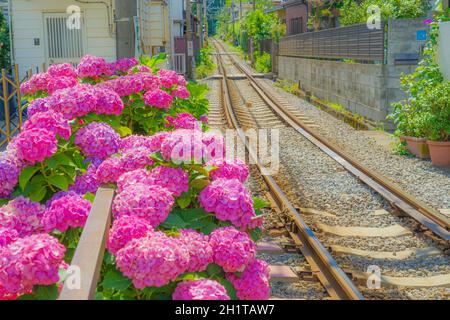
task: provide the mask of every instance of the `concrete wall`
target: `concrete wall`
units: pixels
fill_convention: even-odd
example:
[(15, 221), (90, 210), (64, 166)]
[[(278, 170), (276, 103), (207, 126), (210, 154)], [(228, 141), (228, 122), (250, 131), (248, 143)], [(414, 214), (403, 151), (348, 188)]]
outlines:
[(426, 40), (417, 40), (418, 33), (425, 32), (427, 33), (427, 39), (429, 38), (428, 31), (429, 28), (423, 23), (426, 18), (420, 18), (416, 19), (406, 19), (396, 20), (390, 19), (388, 22), (388, 30), (387, 37), (388, 41), (387, 62), (390, 65), (394, 65), (396, 57), (406, 54), (417, 55), (421, 55), (423, 48), (426, 44)]
[(295, 82), (299, 81), (303, 89), (311, 91), (314, 95), (323, 100), (340, 104), (348, 109), (375, 121), (384, 122), (387, 114), (390, 109), (390, 104), (403, 98), (403, 94), (399, 87), (399, 79), (401, 72), (410, 73), (415, 68), (411, 66), (395, 66), (362, 64), (288, 57), (279, 56), (278, 74), (279, 78)]
[(450, 81), (450, 22), (440, 23), (439, 45), (438, 58), (441, 70), (443, 73), (446, 80)]

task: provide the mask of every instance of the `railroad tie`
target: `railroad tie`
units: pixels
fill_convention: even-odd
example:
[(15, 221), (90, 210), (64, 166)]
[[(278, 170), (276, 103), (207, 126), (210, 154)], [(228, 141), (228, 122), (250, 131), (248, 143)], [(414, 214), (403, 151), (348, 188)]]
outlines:
[(405, 228), (397, 224), (392, 225), (388, 227), (353, 227), (331, 226), (327, 225), (323, 223), (317, 223), (318, 228), (324, 232), (344, 237), (396, 237), (400, 236), (411, 235), (412, 231)]

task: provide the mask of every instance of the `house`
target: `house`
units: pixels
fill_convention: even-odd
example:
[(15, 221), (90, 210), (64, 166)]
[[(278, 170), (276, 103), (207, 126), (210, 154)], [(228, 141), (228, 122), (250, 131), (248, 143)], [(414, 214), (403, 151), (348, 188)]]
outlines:
[(0, 12), (2, 12), (4, 16), (8, 24), (9, 22), (9, 1), (7, 0), (0, 0)]
[[(78, 63), (81, 57), (87, 54), (102, 56), (109, 62), (123, 57), (138, 56), (142, 54), (150, 56), (161, 52), (165, 52), (172, 56), (175, 47), (174, 38), (184, 33), (184, 24), (182, 0), (105, 0), (101, 1), (91, 0), (10, 0), (10, 14), (12, 26), (12, 54), (13, 62), (19, 65), (21, 78), (30, 68), (42, 70), (47, 65), (65, 62)], [(173, 63), (169, 61), (172, 68)]]

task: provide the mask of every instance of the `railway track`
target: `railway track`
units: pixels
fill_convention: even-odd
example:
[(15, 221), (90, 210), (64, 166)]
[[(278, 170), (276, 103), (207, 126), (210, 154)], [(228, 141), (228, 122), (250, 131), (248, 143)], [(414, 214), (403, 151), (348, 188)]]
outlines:
[[(300, 111), (286, 102), (271, 88), (267, 84), (253, 76), (253, 71), (246, 66), (238, 62), (232, 54), (217, 54), (216, 58), (223, 78), (219, 81), (214, 82), (216, 86), (221, 85), (222, 103), (213, 104), (211, 109), (210, 122), (213, 127), (220, 124), (227, 127), (244, 129), (281, 128), (292, 128), (304, 138), (318, 148), (368, 187), (379, 194), (393, 207), (413, 218), (445, 242), (449, 239), (448, 220), (433, 209), (408, 195), (383, 177), (366, 169), (349, 156), (339, 150), (317, 134), (314, 129), (314, 124), (302, 115)], [(269, 198), (274, 205), (274, 209), (281, 214), (286, 214), (288, 218), (286, 223), (289, 233), (298, 244), (305, 243), (308, 239), (298, 237), (297, 234), (311, 234), (319, 245), (316, 249), (309, 244), (307, 250), (303, 244), (303, 252), (315, 274), (320, 274), (319, 280), (333, 299), (361, 299), (363, 296), (345, 274), (332, 257), (325, 249), (311, 230), (302, 219), (299, 213), (300, 206), (294, 206), (289, 201), (295, 201), (290, 193), (287, 197), (282, 191), (291, 188), (278, 178), (273, 179), (269, 176), (262, 176), (270, 191)], [(394, 278), (393, 285), (408, 286), (410, 281), (413, 287), (422, 282), (414, 277)], [(329, 281), (330, 276), (323, 276), (323, 270), (329, 268), (341, 271), (331, 277), (346, 276), (340, 280)], [(447, 286), (448, 275), (444, 275), (444, 279), (437, 275), (438, 281), (430, 282), (440, 286)], [(312, 260), (311, 255), (321, 255), (311, 250), (319, 250), (328, 259), (318, 258), (319, 262)], [(361, 273), (357, 276), (354, 268), (345, 270), (356, 279), (361, 281)], [(225, 52), (224, 47), (215, 40), (214, 44), (219, 52)], [(332, 251), (334, 256), (339, 246), (333, 246)], [(387, 253), (380, 253), (380, 259), (385, 259)], [(256, 153), (249, 150), (250, 156), (256, 157)], [(355, 290), (342, 289), (347, 285)], [(355, 254), (364, 256), (364, 251)], [(374, 255), (373, 251), (368, 254)]]
[[(264, 101), (279, 117), (316, 146), (375, 191), (381, 195), (394, 206), (417, 221), (445, 241), (450, 241), (450, 219), (438, 211), (401, 189), (387, 178), (378, 173), (368, 169), (359, 163), (358, 161), (342, 150), (331, 144), (300, 119), (295, 108), (291, 106), (275, 93), (275, 91), (266, 84), (255, 79), (250, 70), (236, 61), (232, 55), (228, 55), (229, 58), (235, 67), (247, 77), (251, 85), (258, 94)], [(215, 42), (220, 49), (225, 50), (219, 42)]]
[[(299, 246), (312, 272), (320, 282), (332, 299), (359, 300), (365, 299), (350, 279), (340, 267), (306, 224), (295, 207), (290, 202), (280, 187), (271, 176), (262, 174), (261, 177), (264, 181), (268, 190), (266, 197), (272, 205), (272, 209), (277, 212), (280, 216), (284, 214), (288, 216), (290, 221), (286, 226), (289, 234), (295, 244)], [(223, 76), (220, 91), (222, 95), (222, 107), (213, 102), (210, 112), (210, 125), (221, 128), (225, 126), (237, 130), (239, 138), (244, 142), (249, 155), (253, 160), (259, 172), (263, 173), (264, 167), (255, 150), (249, 145), (244, 133), (239, 129), (259, 128), (263, 127), (270, 128), (285, 126), (280, 120), (273, 120), (273, 114), (262, 104), (252, 106), (254, 112), (250, 113), (244, 108), (240, 108), (239, 99), (243, 98), (228, 78), (228, 72), (222, 63), (222, 59), (218, 56), (217, 60), (220, 72)], [(232, 72), (237, 70), (231, 66)], [(254, 116), (255, 112), (258, 116)]]

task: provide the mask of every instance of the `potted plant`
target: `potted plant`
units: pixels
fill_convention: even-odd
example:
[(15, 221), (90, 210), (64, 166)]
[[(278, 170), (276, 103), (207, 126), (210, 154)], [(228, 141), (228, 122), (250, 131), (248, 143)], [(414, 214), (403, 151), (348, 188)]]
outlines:
[(399, 137), (400, 141), (406, 143), (406, 147), (412, 154), (421, 159), (428, 159), (430, 156), (429, 150), (424, 133), (418, 125), (420, 121), (419, 113), (409, 101), (401, 101), (403, 102), (394, 103), (392, 113), (387, 117), (397, 125), (397, 129), (395, 135)]
[(432, 163), (437, 166), (450, 166), (450, 82), (448, 81), (437, 85), (423, 94), (423, 101), (426, 110), (421, 115), (422, 125), (428, 139), (427, 143), (429, 147)]

